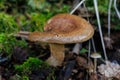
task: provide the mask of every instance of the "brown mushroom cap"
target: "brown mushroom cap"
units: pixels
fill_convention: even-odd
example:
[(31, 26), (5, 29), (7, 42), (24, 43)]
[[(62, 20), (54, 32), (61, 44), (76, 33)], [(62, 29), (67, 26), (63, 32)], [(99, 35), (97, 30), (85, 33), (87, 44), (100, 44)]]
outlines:
[(94, 30), (92, 26), (84, 19), (78, 16), (69, 14), (59, 14), (55, 16), (54, 16), (49, 20), (48, 21), (45, 26), (44, 28), (44, 32), (34, 32), (30, 33), (29, 38), (29, 40), (34, 41), (44, 42), (53, 43), (65, 44), (69, 43), (73, 43), (82, 42), (86, 41), (92, 37), (94, 33)]

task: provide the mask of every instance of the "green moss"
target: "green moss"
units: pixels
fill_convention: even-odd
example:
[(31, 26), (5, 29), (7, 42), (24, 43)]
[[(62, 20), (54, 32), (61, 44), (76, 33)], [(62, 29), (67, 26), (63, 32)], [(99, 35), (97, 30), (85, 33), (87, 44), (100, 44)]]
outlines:
[(5, 13), (0, 13), (0, 33), (9, 33), (7, 34), (17, 32), (19, 29), (16, 22), (15, 21), (13, 17)]
[(16, 65), (15, 68), (20, 74), (25, 75), (31, 74), (32, 71), (34, 71), (38, 70), (42, 67), (46, 67), (47, 69), (48, 65), (48, 64), (41, 60), (37, 58), (29, 57), (31, 58), (27, 59), (28, 60), (23, 63), (24, 64), (18, 65)]
[(27, 47), (27, 42), (24, 40), (17, 40), (14, 36), (10, 34), (11, 35), (4, 33), (0, 33), (0, 52), (5, 52), (7, 56), (11, 56), (12, 52), (14, 48), (14, 46), (16, 46)]
[(31, 22), (30, 20), (31, 24), (31, 28), (30, 31), (38, 31), (43, 32), (43, 29), (44, 25), (48, 19), (48, 18), (52, 16), (49, 14), (42, 14), (36, 13), (32, 13), (31, 16)]

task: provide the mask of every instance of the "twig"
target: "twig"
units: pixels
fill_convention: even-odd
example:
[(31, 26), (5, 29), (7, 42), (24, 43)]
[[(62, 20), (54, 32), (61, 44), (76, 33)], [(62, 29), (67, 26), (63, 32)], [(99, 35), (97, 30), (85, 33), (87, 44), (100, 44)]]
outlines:
[[(77, 6), (80, 1), (81, 0), (74, 0), (73, 3), (72, 9), (74, 9), (76, 6), (76, 4)], [(77, 8), (78, 9), (80, 6)]]
[(94, 52), (97, 52), (96, 49), (94, 42), (94, 39), (93, 38), (91, 39)]
[(29, 37), (30, 32), (26, 31), (20, 31), (20, 32), (14, 35), (14, 36), (23, 38), (28, 40), (28, 35)]
[(98, 7), (97, 2), (96, 0), (92, 0), (94, 1), (94, 5), (96, 14), (98, 25), (100, 35), (102, 46), (105, 58), (105, 60), (108, 60), (106, 52), (105, 45), (103, 39), (102, 31), (101, 28), (100, 19), (98, 11)]
[(119, 19), (120, 19), (120, 12), (118, 11), (116, 3), (117, 3), (117, 0), (114, 0), (114, 7)]
[(74, 47), (73, 48), (72, 52), (76, 54), (79, 54), (80, 50), (80, 49), (82, 46), (82, 44), (76, 43)]
[(90, 58), (91, 48), (91, 43), (89, 39), (89, 43), (88, 52), (88, 58)]
[(109, 4), (108, 13), (108, 36), (110, 39), (110, 34), (111, 30), (110, 32), (111, 24), (110, 26), (111, 22), (110, 24), (111, 17), (110, 19), (111, 12), (112, 0), (110, 0)]
[(72, 14), (73, 14), (76, 10), (85, 0), (82, 0), (73, 10), (69, 13)]

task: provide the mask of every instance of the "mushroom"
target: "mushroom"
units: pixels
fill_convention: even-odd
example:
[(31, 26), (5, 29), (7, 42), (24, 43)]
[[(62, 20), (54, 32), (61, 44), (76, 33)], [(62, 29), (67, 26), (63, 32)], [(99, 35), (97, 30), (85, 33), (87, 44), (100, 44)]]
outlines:
[(101, 56), (99, 53), (93, 53), (92, 55), (91, 53), (91, 58), (95, 59), (94, 60), (94, 73), (96, 73), (97, 63), (97, 59), (102, 57)]
[(49, 43), (50, 45), (51, 56), (49, 57), (47, 61), (50, 65), (55, 66), (59, 66), (61, 65), (63, 61), (65, 56), (64, 52), (65, 50), (64, 45), (66, 44), (77, 43), (81, 43), (86, 41), (92, 37), (94, 33), (94, 29), (93, 28), (86, 20), (81, 17), (75, 15), (67, 14), (63, 13), (65, 14), (59, 14), (54, 16), (50, 19), (48, 21), (45, 25), (44, 30), (44, 32), (31, 32), (29, 36), (28, 35), (28, 39), (31, 41), (34, 41)]

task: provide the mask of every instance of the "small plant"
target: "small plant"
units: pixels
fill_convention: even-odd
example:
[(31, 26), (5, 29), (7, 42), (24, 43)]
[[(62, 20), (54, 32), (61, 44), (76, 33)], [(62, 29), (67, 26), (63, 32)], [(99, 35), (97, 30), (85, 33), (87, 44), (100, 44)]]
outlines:
[(88, 52), (88, 50), (84, 48), (83, 47), (80, 51), (80, 54), (84, 54), (84, 53)]
[(20, 80), (29, 80), (29, 77), (27, 76), (22, 76), (22, 79)]

